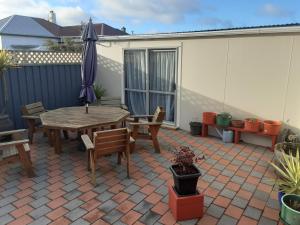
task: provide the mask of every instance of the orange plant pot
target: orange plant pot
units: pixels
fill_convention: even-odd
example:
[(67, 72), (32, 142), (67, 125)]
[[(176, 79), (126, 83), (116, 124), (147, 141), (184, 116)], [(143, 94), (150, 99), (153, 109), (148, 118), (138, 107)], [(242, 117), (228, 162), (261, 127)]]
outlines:
[(216, 118), (217, 114), (213, 112), (203, 112), (202, 117), (203, 115), (202, 122), (205, 124), (212, 125), (216, 123)]
[(259, 132), (261, 126), (261, 122), (257, 119), (245, 119), (244, 129), (248, 131), (255, 132)]
[(264, 133), (271, 135), (278, 135), (280, 131), (281, 127), (281, 122), (279, 121), (266, 120), (263, 122), (264, 130), (263, 128)]
[(194, 195), (188, 196), (178, 196), (173, 187), (170, 183), (168, 188), (169, 198), (169, 206), (170, 210), (176, 221), (187, 220), (196, 218), (200, 218), (203, 216), (204, 200), (204, 196), (202, 193)]

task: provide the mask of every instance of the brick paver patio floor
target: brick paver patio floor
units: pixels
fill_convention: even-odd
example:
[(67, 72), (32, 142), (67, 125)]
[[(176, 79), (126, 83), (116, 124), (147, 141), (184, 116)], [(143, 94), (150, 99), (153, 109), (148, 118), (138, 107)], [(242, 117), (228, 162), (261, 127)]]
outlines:
[(176, 224), (168, 208), (167, 183), (173, 181), (169, 169), (171, 156), (170, 149), (179, 145), (190, 145), (197, 153), (206, 155), (206, 160), (199, 163), (202, 175), (198, 183), (199, 190), (205, 192), (205, 213), (202, 219), (179, 222), (181, 224), (202, 224), (206, 225), (221, 224), (231, 225), (236, 224), (250, 225), (254, 224), (269, 225), (278, 224), (278, 209), (277, 192), (270, 181), (274, 174), (268, 163), (274, 154), (266, 149), (249, 145), (223, 144), (219, 139), (194, 137), (183, 131), (161, 130), (159, 135), (162, 150), (162, 154), (155, 154), (150, 142), (137, 141), (136, 152), (132, 154), (131, 179), (127, 179), (124, 165), (118, 167), (115, 155), (99, 159), (99, 168), (97, 172), (97, 180), (98, 186), (94, 188), (90, 183), (89, 173), (86, 168), (86, 154), (77, 150), (77, 142), (73, 140), (65, 141), (62, 155), (56, 155), (48, 144), (46, 138), (41, 137), (37, 138), (32, 146), (32, 158), (37, 176), (31, 179), (27, 178), (22, 171), (22, 167), (18, 163), (0, 167), (0, 224), (55, 224), (59, 225), (72, 224)]

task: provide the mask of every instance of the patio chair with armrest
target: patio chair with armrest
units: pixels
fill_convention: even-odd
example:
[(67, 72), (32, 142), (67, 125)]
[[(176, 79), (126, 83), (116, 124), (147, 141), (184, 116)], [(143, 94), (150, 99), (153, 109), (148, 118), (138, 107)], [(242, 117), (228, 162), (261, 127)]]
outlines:
[[(131, 116), (128, 121), (129, 121), (129, 126), (131, 130), (132, 128), (131, 135), (134, 139), (142, 138), (140, 139), (148, 139), (152, 140), (155, 150), (156, 153), (160, 153), (160, 148), (159, 143), (157, 137), (158, 133), (163, 121), (165, 116), (165, 112), (163, 108), (158, 106), (154, 114), (155, 115), (141, 115)], [(140, 128), (146, 128), (146, 133), (140, 132)], [(135, 147), (135, 146), (134, 142), (131, 146), (131, 151), (133, 151)], [(147, 119), (147, 122), (140, 121), (141, 118)]]
[[(36, 102), (24, 106), (21, 108), (22, 116), (26, 121), (28, 126), (28, 133), (29, 143), (31, 144), (33, 143), (34, 133), (41, 131), (48, 136), (50, 144), (52, 144), (52, 139), (50, 131), (43, 128), (41, 123), (40, 116), (42, 113), (47, 112), (42, 103), (43, 102)], [(63, 131), (63, 132), (65, 139), (68, 139), (68, 135), (67, 131)]]
[(11, 162), (18, 160), (20, 160), (26, 172), (28, 177), (33, 177), (34, 173), (30, 156), (30, 149), (28, 144), (29, 140), (27, 139), (22, 139), (22, 133), (26, 133), (26, 130), (22, 129), (20, 130), (16, 130), (0, 132), (0, 164), (3, 164)]
[(87, 134), (81, 136), (86, 149), (88, 153), (88, 168), (91, 169), (92, 175), (92, 181), (93, 185), (96, 185), (96, 179), (95, 170), (96, 172), (97, 159), (103, 156), (112, 154), (113, 153), (118, 153), (118, 164), (121, 164), (121, 157), (125, 155), (127, 162), (127, 175), (129, 178), (130, 170), (129, 172), (130, 160), (130, 143), (135, 142), (130, 136), (129, 130), (126, 128), (121, 128), (119, 129), (100, 131), (94, 132), (93, 143)]

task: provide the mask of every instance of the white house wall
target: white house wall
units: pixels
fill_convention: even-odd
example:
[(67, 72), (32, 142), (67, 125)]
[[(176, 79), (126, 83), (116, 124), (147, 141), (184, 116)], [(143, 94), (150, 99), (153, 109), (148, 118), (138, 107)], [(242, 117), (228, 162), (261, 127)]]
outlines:
[[(19, 45), (17, 46), (24, 45), (31, 45), (38, 46), (38, 48), (30, 50), (47, 50), (46, 46), (45, 46), (47, 39), (47, 38), (32, 37), (22, 36), (18, 36), (2, 35), (1, 37), (2, 41), (2, 45), (1, 47), (2, 49), (11, 50), (17, 50), (11, 46), (15, 45)], [(57, 41), (56, 39), (52, 39), (53, 41)]]
[[(274, 119), (281, 120), (292, 127), (300, 130), (300, 94), (298, 86), (300, 82), (300, 36), (296, 34), (285, 35), (271, 34), (265, 35), (214, 37), (207, 37), (177, 40), (121, 41), (107, 41), (98, 45), (98, 53), (100, 57), (98, 76), (98, 80), (107, 90), (107, 95), (121, 96), (123, 92), (122, 87), (123, 65), (123, 48), (157, 48), (180, 47), (180, 57), (179, 61), (180, 97), (177, 102), (180, 104), (178, 124), (180, 128), (188, 130), (190, 120), (201, 120), (202, 111), (230, 112), (235, 118), (256, 117), (263, 119)], [(250, 141), (264, 144), (271, 142), (267, 139), (254, 138)], [(246, 136), (245, 141), (250, 137)]]

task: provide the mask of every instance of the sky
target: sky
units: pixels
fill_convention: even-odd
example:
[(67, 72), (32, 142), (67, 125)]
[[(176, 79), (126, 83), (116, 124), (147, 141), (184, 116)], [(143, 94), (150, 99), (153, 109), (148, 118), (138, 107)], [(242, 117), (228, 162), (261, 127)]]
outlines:
[(47, 19), (49, 10), (55, 10), (58, 25), (76, 25), (86, 21), (91, 17), (94, 23), (105, 23), (117, 28), (126, 27), (128, 33), (134, 32), (136, 34), (147, 33), (170, 32), (191, 31), (237, 27), (279, 24), (294, 23), (300, 23), (300, 0), (196, 0), (51, 0), (47, 1), (41, 0), (0, 0), (0, 16), (3, 18), (14, 14), (37, 17)]

